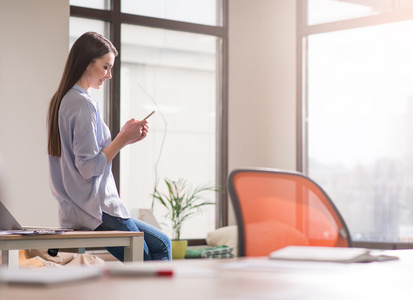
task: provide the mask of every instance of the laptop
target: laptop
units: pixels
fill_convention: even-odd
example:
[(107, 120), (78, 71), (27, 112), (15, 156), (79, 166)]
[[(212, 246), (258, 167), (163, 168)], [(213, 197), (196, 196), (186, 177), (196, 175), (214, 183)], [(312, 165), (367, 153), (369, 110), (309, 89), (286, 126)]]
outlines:
[(71, 231), (74, 229), (67, 229), (51, 227), (45, 227), (25, 226), (21, 226), (20, 224), (0, 200), (0, 232), (3, 234), (55, 234), (60, 233), (66, 231)]

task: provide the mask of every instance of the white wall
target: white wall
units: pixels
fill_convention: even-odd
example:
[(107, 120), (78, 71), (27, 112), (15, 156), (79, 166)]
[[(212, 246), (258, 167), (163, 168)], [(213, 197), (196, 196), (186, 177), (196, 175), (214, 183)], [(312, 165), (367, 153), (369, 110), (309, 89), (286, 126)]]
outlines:
[(296, 8), (295, 1), (273, 0), (229, 0), (229, 158), (229, 169), (248, 166), (258, 166), (295, 169), (296, 165), (296, 60)]
[(57, 203), (52, 197), (49, 186), (46, 135), (46, 116), (50, 99), (57, 88), (63, 69), (68, 50), (69, 14), (69, 0), (0, 0), (0, 154), (3, 158), (3, 167), (6, 205), (23, 225), (33, 225), (54, 226), (58, 225), (57, 214)]
[[(49, 100), (57, 87), (68, 51), (69, 9), (69, 0), (0, 0), (0, 140), (0, 154), (4, 159), (4, 171), (6, 179), (7, 205), (22, 223), (49, 226), (57, 226), (57, 205), (49, 190), (45, 124)], [(229, 0), (229, 171), (241, 167), (256, 166), (295, 169), (296, 151), (296, 47), (295, 40), (296, 5), (294, 0)], [(235, 222), (231, 214), (230, 223)]]
[[(229, 172), (236, 168), (249, 167), (265, 167), (295, 170), (296, 166), (296, 1), (287, 0), (229, 0)], [(235, 223), (231, 205), (229, 223)]]

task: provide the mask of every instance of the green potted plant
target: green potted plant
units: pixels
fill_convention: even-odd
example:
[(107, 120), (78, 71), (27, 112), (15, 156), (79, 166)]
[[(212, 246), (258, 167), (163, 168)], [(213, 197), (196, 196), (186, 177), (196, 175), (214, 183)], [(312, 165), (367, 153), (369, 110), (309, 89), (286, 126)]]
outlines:
[(169, 221), (172, 231), (172, 250), (173, 258), (184, 258), (187, 246), (187, 241), (180, 238), (182, 226), (193, 215), (201, 213), (203, 208), (208, 205), (213, 205), (216, 203), (207, 201), (203, 197), (206, 192), (220, 192), (214, 185), (204, 185), (193, 188), (189, 186), (186, 180), (182, 179), (175, 181), (164, 179), (168, 192), (164, 193), (160, 192), (157, 187), (156, 187), (152, 196), (163, 206), (168, 210), (165, 216)]

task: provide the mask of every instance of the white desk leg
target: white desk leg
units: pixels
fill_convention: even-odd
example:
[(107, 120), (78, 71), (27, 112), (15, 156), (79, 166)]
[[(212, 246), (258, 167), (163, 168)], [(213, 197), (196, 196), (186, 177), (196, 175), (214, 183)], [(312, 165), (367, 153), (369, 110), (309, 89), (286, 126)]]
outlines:
[(18, 266), (19, 260), (19, 250), (2, 250), (2, 265), (7, 266), (10, 268), (12, 268), (17, 269), (19, 265)]
[(143, 237), (131, 237), (131, 246), (129, 247), (124, 247), (124, 261), (126, 262), (135, 261), (133, 262), (139, 261), (143, 261), (143, 255), (144, 241)]

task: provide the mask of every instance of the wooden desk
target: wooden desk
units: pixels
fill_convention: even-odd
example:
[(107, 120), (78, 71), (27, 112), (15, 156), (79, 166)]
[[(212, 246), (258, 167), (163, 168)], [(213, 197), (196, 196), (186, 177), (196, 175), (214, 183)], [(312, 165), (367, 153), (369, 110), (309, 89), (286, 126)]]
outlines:
[(17, 251), (12, 252), (11, 250), (30, 249), (45, 249), (56, 248), (60, 249), (69, 248), (111, 247), (116, 246), (124, 246), (125, 261), (143, 261), (143, 232), (117, 231), (71, 231), (59, 234), (21, 235), (8, 235), (0, 236), (0, 249), (2, 252), (2, 264), (11, 267), (18, 267), (18, 258)]
[(243, 299), (333, 300), (405, 299), (411, 300), (413, 296), (413, 250), (396, 250), (391, 254), (400, 256), (400, 261), (393, 261), (355, 264), (285, 262), (270, 261), (265, 259), (211, 260), (182, 260), (170, 262), (147, 262), (138, 265), (144, 268), (173, 268), (176, 276), (170, 277), (104, 277), (54, 286), (36, 287), (20, 285), (5, 285), (0, 288), (0, 299), (4, 300), (25, 299), (37, 300), (50, 299), (68, 300), (77, 299), (94, 299), (105, 300), (137, 298), (142, 299), (195, 299), (199, 300), (222, 299)]

